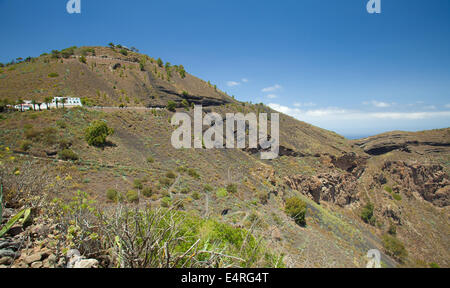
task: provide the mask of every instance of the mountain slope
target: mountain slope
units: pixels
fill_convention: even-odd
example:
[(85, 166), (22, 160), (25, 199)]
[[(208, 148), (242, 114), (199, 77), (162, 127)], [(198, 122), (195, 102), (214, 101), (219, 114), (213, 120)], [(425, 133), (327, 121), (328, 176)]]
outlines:
[[(176, 150), (169, 144), (173, 128), (169, 122), (173, 112), (142, 107), (165, 107), (170, 100), (179, 103), (178, 110), (187, 112), (182, 102), (201, 104), (211, 111), (221, 113), (276, 112), (261, 104), (240, 103), (206, 82), (188, 74), (183, 79), (175, 66), (170, 69), (171, 77), (167, 79), (168, 70), (150, 57), (129, 51), (123, 56), (119, 48), (85, 47), (76, 49), (67, 59), (48, 55), (3, 68), (0, 79), (0, 100), (32, 99), (43, 101), (45, 97), (59, 95), (79, 97), (92, 106), (116, 107), (105, 109), (92, 107), (24, 113), (14, 112), (0, 114), (0, 145), (10, 147), (17, 158), (10, 169), (32, 162), (42, 172), (60, 180), (58, 195), (68, 199), (78, 190), (85, 191), (105, 209), (112, 206), (106, 195), (107, 189), (115, 189), (124, 193), (133, 188), (136, 179), (153, 188), (155, 192), (150, 198), (141, 196), (139, 205), (157, 207), (182, 200), (184, 210), (206, 217), (212, 217), (235, 226), (251, 229), (268, 241), (269, 248), (285, 254), (284, 261), (287, 267), (365, 267), (367, 250), (375, 248), (381, 250), (384, 266), (426, 266), (433, 261), (448, 268), (450, 256), (448, 215), (450, 144), (448, 129), (411, 134), (398, 132), (350, 142), (339, 135), (280, 114), (280, 129), (281, 157), (271, 161), (262, 161), (257, 151), (218, 149), (214, 150), (194, 149)], [(84, 139), (84, 130), (93, 120), (103, 120), (116, 132), (109, 138), (110, 144), (103, 149), (88, 146)], [(307, 227), (300, 227), (285, 212), (285, 200), (296, 195), (308, 204)], [(382, 239), (392, 229), (408, 251), (408, 257), (401, 260), (389, 256)], [(78, 161), (57, 161), (62, 146), (67, 146), (79, 156)], [(371, 225), (361, 220), (361, 212), (368, 202), (373, 204), (374, 221)], [(231, 183), (237, 187), (226, 194), (222, 192)], [(175, 179), (168, 177), (172, 171), (176, 175)], [(49, 73), (57, 73), (58, 77), (49, 77)], [(85, 53), (86, 64), (80, 61)], [(122, 104), (129, 109), (116, 108)], [(13, 184), (8, 190), (17, 189)]]

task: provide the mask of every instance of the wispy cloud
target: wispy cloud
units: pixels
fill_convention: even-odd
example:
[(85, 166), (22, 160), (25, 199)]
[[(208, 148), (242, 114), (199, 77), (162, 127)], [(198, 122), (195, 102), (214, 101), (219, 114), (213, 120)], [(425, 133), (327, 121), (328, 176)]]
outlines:
[(450, 108), (450, 104), (446, 104), (445, 107), (446, 108)]
[(391, 107), (392, 105), (392, 103), (381, 102), (379, 101), (374, 100), (369, 102), (367, 101), (362, 103), (365, 105), (371, 105), (377, 108), (384, 108)]
[(300, 102), (296, 102), (295, 104), (294, 102), (294, 106), (298, 108), (303, 107), (312, 107), (316, 106), (316, 104), (312, 102), (308, 102), (304, 103)]
[(227, 86), (232, 87), (234, 87), (240, 85), (240, 83), (235, 81), (228, 81), (227, 84)]
[(262, 89), (262, 92), (266, 93), (269, 92), (273, 92), (278, 90), (282, 88), (282, 86), (278, 84), (274, 84), (276, 85), (268, 87)]
[(279, 97), (275, 94), (270, 94), (266, 96), (268, 97), (266, 98), (273, 99), (277, 98)]
[(240, 80), (244, 83), (246, 83), (250, 81), (246, 78), (244, 78)]

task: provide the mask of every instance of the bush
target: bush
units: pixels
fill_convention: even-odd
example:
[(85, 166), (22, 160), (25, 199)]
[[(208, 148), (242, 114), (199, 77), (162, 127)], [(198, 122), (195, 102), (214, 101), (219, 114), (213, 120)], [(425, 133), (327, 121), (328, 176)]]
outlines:
[(166, 177), (171, 179), (175, 179), (176, 178), (176, 174), (172, 171), (168, 171), (166, 174)]
[(145, 187), (142, 192), (145, 197), (150, 198), (153, 194), (153, 189), (150, 187)]
[(430, 268), (436, 268), (436, 269), (441, 267), (436, 263), (433, 262), (429, 264)]
[(397, 193), (393, 193), (392, 196), (396, 201), (401, 201), (402, 199), (401, 195)]
[(51, 72), (53, 73), (49, 73), (48, 76), (48, 77), (53, 78), (59, 77), (59, 74), (55, 72)]
[(219, 198), (224, 198), (228, 196), (228, 193), (226, 189), (224, 188), (219, 188), (216, 192), (216, 196)]
[(204, 187), (204, 191), (206, 192), (210, 192), (214, 190), (214, 188), (209, 184), (205, 184)]
[(106, 140), (107, 136), (111, 135), (115, 132), (114, 131), (111, 127), (110, 129), (105, 122), (98, 120), (92, 122), (88, 128), (86, 128), (85, 133), (85, 139), (89, 145), (97, 147), (103, 147), (105, 146), (107, 142)]
[(87, 62), (86, 57), (85, 56), (81, 56), (79, 59), (80, 62), (84, 64), (88, 63)]
[(407, 252), (406, 249), (401, 241), (394, 237), (386, 234), (383, 236), (382, 243), (383, 241), (383, 246), (387, 254), (397, 259), (398, 261), (403, 262), (407, 256)]
[(193, 192), (192, 194), (192, 198), (195, 200), (199, 200), (201, 197), (201, 195), (197, 192)]
[(171, 100), (169, 100), (167, 106), (167, 110), (174, 112), (176, 111), (176, 108), (177, 106), (175, 102)]
[(106, 193), (107, 199), (111, 201), (116, 202), (119, 200), (119, 195), (118, 191), (117, 191), (113, 189), (108, 189)]
[(301, 226), (305, 226), (306, 224), (306, 219), (305, 221), (307, 206), (306, 202), (303, 201), (297, 197), (293, 197), (287, 200), (286, 199), (285, 209), (286, 213), (292, 218), (294, 219), (297, 224)]
[(172, 179), (165, 177), (161, 178), (160, 177), (159, 181), (162, 186), (169, 187), (171, 184), (172, 186), (173, 181)]
[(121, 49), (120, 52), (122, 55), (127, 56), (128, 56), (128, 51), (125, 49)]
[(194, 177), (192, 178), (199, 179), (200, 177), (200, 176), (197, 171), (193, 168), (189, 168), (187, 171), (189, 176)]
[(142, 190), (143, 189), (143, 185), (141, 180), (139, 179), (134, 179), (133, 186), (136, 189)]
[(232, 194), (236, 194), (237, 192), (237, 185), (235, 184), (228, 184), (226, 188), (227, 192)]
[(127, 192), (126, 197), (127, 201), (131, 203), (138, 203), (139, 201), (139, 197), (138, 192), (134, 191), (135, 190), (131, 190)]
[(369, 202), (363, 208), (361, 212), (361, 218), (364, 222), (369, 224), (373, 226), (376, 222), (376, 219), (373, 213), (374, 212), (374, 208), (373, 204)]
[(159, 67), (163, 67), (163, 62), (161, 58), (158, 58), (157, 60), (157, 64)]
[(387, 186), (383, 189), (385, 189), (385, 191), (391, 194), (393, 191), (391, 187)]
[(71, 160), (71, 161), (75, 161), (79, 159), (79, 157), (76, 153), (69, 149), (63, 149), (59, 154), (59, 158), (66, 161)]

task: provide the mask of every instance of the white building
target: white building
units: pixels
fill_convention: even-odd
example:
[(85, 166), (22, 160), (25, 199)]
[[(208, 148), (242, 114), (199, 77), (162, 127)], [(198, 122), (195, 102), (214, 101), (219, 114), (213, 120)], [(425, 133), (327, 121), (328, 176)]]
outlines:
[[(65, 97), (54, 97), (51, 103), (49, 103), (48, 108), (46, 103), (42, 103), (40, 106), (41, 111), (42, 110), (46, 110), (47, 108), (51, 109), (55, 108), (66, 107), (70, 108), (75, 107), (82, 107), (81, 99), (79, 98)], [(14, 106), (15, 109), (21, 111), (35, 110), (39, 110), (39, 105), (33, 105), (31, 100), (23, 100), (24, 104), (20, 105), (19, 104)], [(64, 98), (65, 100), (64, 104), (63, 105)]]
[(61, 105), (62, 107), (63, 103), (64, 99), (65, 99), (64, 106), (67, 107), (72, 107), (79, 106), (79, 107), (83, 106), (80, 98), (62, 97), (54, 97), (51, 104), (50, 103), (50, 108), (56, 107), (56, 101), (58, 101), (58, 106)]

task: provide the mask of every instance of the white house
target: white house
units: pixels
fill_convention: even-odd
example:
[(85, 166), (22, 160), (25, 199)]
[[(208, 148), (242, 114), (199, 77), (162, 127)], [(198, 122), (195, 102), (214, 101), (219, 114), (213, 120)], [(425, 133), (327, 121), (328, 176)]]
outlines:
[(51, 108), (56, 107), (56, 101), (58, 101), (58, 106), (61, 105), (61, 107), (65, 98), (64, 106), (67, 107), (72, 107), (79, 106), (79, 107), (83, 106), (80, 98), (62, 97), (54, 97), (51, 104), (50, 105)]

